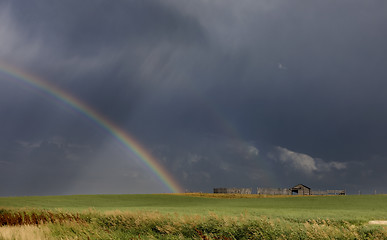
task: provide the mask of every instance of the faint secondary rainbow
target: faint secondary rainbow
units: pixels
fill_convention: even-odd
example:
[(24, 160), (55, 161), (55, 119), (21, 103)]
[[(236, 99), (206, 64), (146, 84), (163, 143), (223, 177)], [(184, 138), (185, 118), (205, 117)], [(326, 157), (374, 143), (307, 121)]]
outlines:
[(53, 98), (69, 106), (85, 116), (107, 131), (140, 159), (163, 183), (171, 191), (175, 193), (183, 192), (183, 188), (178, 183), (162, 165), (149, 153), (143, 148), (139, 142), (118, 126), (83, 102), (68, 93), (49, 83), (29, 73), (27, 73), (7, 64), (0, 63), (0, 70), (1, 72), (38, 90), (43, 92)]

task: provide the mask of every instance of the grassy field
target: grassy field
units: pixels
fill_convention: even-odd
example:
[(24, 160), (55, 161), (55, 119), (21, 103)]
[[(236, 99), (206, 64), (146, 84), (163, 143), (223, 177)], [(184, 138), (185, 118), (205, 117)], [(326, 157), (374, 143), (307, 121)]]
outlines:
[(137, 239), (159, 238), (164, 239), (249, 239), (253, 238), (262, 239), (381, 239), (387, 239), (387, 230), (385, 226), (368, 225), (369, 220), (387, 220), (387, 195), (319, 196), (297, 197), (264, 197), (256, 195), (175, 194), (148, 194), (146, 195), (89, 195), (67, 196), (23, 197), (6, 197), (0, 198), (0, 222), (3, 227), (0, 228), (0, 239), (24, 238), (16, 235), (28, 231), (36, 235), (35, 239), (49, 239), (53, 238), (64, 239), (124, 239), (128, 238)]

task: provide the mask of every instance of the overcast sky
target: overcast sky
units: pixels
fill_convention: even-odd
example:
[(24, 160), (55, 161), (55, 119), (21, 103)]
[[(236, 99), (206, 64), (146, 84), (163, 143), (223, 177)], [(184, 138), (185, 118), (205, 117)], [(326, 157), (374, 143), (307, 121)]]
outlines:
[[(133, 136), (154, 156), (187, 191), (211, 192), (213, 187), (289, 187), (301, 183), (315, 189), (345, 189), (350, 193), (387, 193), (387, 2), (383, 0), (240, 0), (126, 0), (12, 1), (0, 0), (0, 61), (55, 85), (89, 105)], [(156, 193), (169, 191), (151, 171), (125, 149), (115, 138), (79, 113), (36, 90), (11, 79), (0, 71), (0, 196), (21, 195), (118, 193)]]

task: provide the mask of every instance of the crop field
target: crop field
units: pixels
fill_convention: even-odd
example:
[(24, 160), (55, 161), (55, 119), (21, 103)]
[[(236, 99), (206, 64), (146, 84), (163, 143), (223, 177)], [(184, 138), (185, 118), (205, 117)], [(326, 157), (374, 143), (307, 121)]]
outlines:
[(148, 194), (140, 195), (92, 195), (28, 197), (0, 197), (0, 239), (387, 239), (387, 225), (369, 225), (370, 220), (387, 220), (387, 195), (320, 196), (297, 196), (277, 197), (253, 195), (193, 194)]

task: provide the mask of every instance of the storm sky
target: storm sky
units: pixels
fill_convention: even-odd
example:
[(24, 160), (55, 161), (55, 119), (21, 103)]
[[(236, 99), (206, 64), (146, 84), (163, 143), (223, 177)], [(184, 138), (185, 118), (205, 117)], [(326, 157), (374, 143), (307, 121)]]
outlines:
[[(127, 132), (161, 163), (186, 191), (211, 192), (214, 187), (288, 187), (301, 183), (315, 189), (346, 189), (348, 193), (387, 193), (387, 2), (383, 0), (240, 0), (162, 0), (82, 0), (57, 1), (47, 0), (21, 1), (1, 0), (0, 5), (0, 62), (42, 79), (84, 102)], [(170, 191), (156, 175), (106, 131), (72, 108), (17, 80), (0, 71), (0, 196), (27, 195), (130, 193), (157, 193)]]

